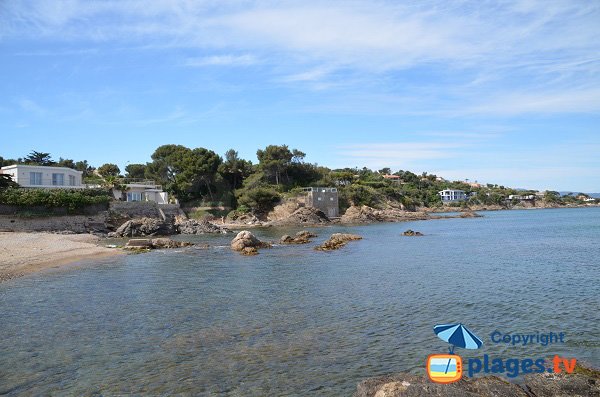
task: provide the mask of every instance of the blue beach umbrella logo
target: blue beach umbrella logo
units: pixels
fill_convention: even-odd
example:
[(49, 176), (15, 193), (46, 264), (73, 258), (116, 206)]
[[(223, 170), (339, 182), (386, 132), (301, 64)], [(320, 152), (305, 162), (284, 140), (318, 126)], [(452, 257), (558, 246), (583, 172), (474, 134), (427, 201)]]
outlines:
[(433, 330), (438, 337), (451, 345), (449, 348), (449, 353), (454, 355), (454, 348), (457, 347), (467, 349), (479, 349), (483, 344), (482, 340), (465, 326), (460, 323), (458, 324), (443, 324), (434, 326)]

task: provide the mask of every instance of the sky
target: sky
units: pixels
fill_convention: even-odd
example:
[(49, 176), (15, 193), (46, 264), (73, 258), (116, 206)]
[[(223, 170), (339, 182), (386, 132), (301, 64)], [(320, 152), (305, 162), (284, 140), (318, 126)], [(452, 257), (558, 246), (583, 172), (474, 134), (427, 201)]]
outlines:
[(390, 168), (437, 174), (451, 180), (468, 180), (524, 188), (600, 192), (600, 1), (425, 1), (276, 1), (214, 0), (92, 1), (86, 0), (20, 1), (0, 0), (0, 157), (19, 158), (34, 150), (52, 153), (54, 158), (87, 159), (92, 165), (146, 163), (156, 147), (165, 144), (205, 147), (222, 155), (232, 147), (243, 157), (256, 163), (256, 150), (271, 144), (286, 144), (307, 153), (306, 161), (333, 168), (348, 167)]

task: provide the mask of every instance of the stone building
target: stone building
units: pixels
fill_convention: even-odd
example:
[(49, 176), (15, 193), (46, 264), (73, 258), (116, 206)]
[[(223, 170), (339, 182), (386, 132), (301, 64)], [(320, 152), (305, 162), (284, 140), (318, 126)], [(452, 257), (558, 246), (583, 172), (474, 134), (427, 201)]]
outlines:
[(306, 193), (305, 202), (305, 206), (316, 208), (322, 211), (328, 218), (334, 218), (339, 216), (339, 209), (338, 192), (337, 188), (325, 187), (307, 187), (302, 190)]

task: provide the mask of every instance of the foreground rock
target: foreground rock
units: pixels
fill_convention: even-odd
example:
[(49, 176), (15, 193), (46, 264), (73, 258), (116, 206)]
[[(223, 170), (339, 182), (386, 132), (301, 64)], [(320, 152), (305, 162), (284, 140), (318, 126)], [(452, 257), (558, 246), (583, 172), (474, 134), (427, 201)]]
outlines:
[(305, 230), (299, 232), (293, 237), (289, 235), (285, 235), (281, 237), (280, 242), (282, 244), (305, 244), (310, 242), (310, 238), (317, 237), (317, 235)]
[(177, 219), (175, 223), (175, 228), (178, 233), (185, 234), (195, 234), (220, 233), (224, 234), (231, 232), (227, 228), (218, 226), (212, 223), (207, 220), (183, 219)]
[(250, 232), (245, 230), (238, 233), (232, 241), (230, 245), (231, 249), (239, 252), (244, 255), (254, 255), (258, 254), (258, 248), (270, 248), (271, 244), (261, 241)]
[(329, 239), (319, 246), (314, 249), (324, 251), (336, 250), (346, 245), (349, 241), (360, 240), (362, 239), (362, 237), (354, 234), (338, 233), (334, 233)]
[(508, 382), (496, 376), (488, 376), (476, 378), (465, 377), (456, 383), (448, 384), (439, 384), (431, 382), (427, 377), (404, 373), (388, 376), (367, 379), (359, 383), (354, 397), (385, 397), (438, 396), (459, 397), (463, 396), (494, 397), (498, 396), (509, 397), (518, 397), (547, 396), (551, 397), (566, 396), (600, 396), (600, 378), (595, 370), (587, 373), (561, 374), (550, 374), (546, 373), (526, 375), (523, 379), (525, 384), (519, 385)]
[(175, 230), (172, 223), (157, 219), (151, 218), (137, 218), (125, 222), (113, 233), (108, 234), (111, 237), (138, 237), (160, 235), (168, 235), (173, 234)]
[(176, 248), (185, 247), (193, 245), (193, 243), (189, 242), (176, 241), (168, 238), (157, 238), (153, 239), (130, 239), (124, 248), (133, 249), (155, 249)]
[(401, 234), (404, 236), (423, 236), (423, 233), (416, 231), (414, 231), (410, 229), (407, 230)]
[(269, 225), (277, 226), (298, 225), (319, 225), (331, 223), (330, 219), (321, 211), (315, 208), (309, 207), (301, 207), (294, 211), (292, 214), (285, 218), (269, 222)]

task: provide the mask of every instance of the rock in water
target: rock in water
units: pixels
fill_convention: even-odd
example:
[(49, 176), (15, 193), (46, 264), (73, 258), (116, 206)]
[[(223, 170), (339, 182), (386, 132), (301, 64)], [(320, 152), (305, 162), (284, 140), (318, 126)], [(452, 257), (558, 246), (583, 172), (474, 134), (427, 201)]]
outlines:
[(416, 231), (414, 231), (410, 229), (407, 230), (401, 234), (404, 236), (423, 236), (423, 233)]
[(498, 396), (515, 397), (542, 396), (546, 397), (571, 396), (600, 396), (600, 377), (597, 371), (583, 369), (582, 373), (577, 373), (577, 368), (574, 374), (553, 374), (545, 373), (524, 375), (522, 385), (511, 383), (496, 376), (489, 376), (473, 378), (464, 377), (460, 381), (449, 384), (440, 384), (432, 382), (424, 376), (404, 373), (367, 379), (359, 383), (354, 397), (395, 397), (399, 396), (414, 397), (426, 396), (473, 397), (494, 397)]
[(176, 241), (169, 238), (157, 238), (153, 239), (130, 239), (124, 248), (137, 249), (154, 249), (177, 248), (184, 247), (194, 245), (190, 242), (186, 242)]
[(216, 225), (206, 220), (184, 219), (178, 219), (175, 223), (175, 227), (179, 233), (184, 234), (194, 234), (217, 233), (228, 233), (229, 229), (222, 227)]
[(329, 239), (319, 246), (315, 248), (316, 250), (327, 251), (332, 250), (336, 250), (346, 245), (348, 241), (359, 240), (363, 237), (353, 234), (339, 233), (334, 233)]
[(193, 245), (193, 243), (189, 242), (181, 241), (177, 241), (167, 238), (156, 238), (151, 240), (152, 244), (152, 247), (156, 249), (167, 248), (177, 248), (189, 246)]
[(143, 236), (166, 235), (174, 233), (173, 225), (168, 222), (152, 218), (137, 218), (125, 222), (112, 234), (117, 237), (134, 237)]
[(275, 226), (298, 225), (311, 225), (329, 223), (331, 222), (327, 216), (320, 210), (310, 207), (301, 207), (295, 211), (286, 218), (269, 222), (269, 224)]
[(297, 233), (296, 233), (295, 237), (292, 237), (288, 235), (285, 235), (281, 237), (280, 242), (282, 244), (305, 244), (310, 242), (310, 238), (315, 237), (317, 237), (317, 235), (305, 230)]
[[(231, 243), (231, 249), (242, 253), (246, 255), (253, 255), (257, 253), (257, 248), (268, 248), (272, 246), (269, 243), (263, 242), (254, 236), (251, 232), (245, 230), (238, 233)], [(254, 248), (254, 250), (247, 249), (245, 248)]]
[(468, 212), (464, 212), (459, 216), (462, 218), (472, 218), (481, 217), (483, 216), (475, 212), (471, 211), (466, 211)]

